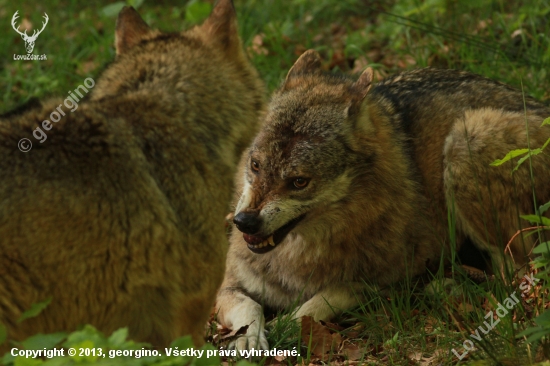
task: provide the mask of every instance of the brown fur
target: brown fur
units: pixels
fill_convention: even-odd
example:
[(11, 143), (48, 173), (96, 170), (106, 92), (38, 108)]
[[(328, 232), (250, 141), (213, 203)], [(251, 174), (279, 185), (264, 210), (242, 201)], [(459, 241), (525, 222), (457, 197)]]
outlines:
[[(540, 147), (550, 136), (550, 127), (539, 127), (544, 118), (550, 116), (550, 109), (527, 96), (525, 103), (521, 92), (480, 76), (461, 71), (425, 69), (402, 73), (372, 86), (372, 70), (367, 69), (358, 80), (321, 73), (319, 55), (308, 50), (294, 65), (281, 88), (274, 93), (264, 124), (249, 151), (243, 157), (237, 179), (240, 199), (235, 205), (235, 222), (239, 229), (232, 232), (225, 279), (217, 299), (221, 323), (236, 327), (250, 324), (248, 334), (237, 341), (236, 346), (242, 348), (267, 347), (260, 304), (277, 308), (288, 308), (297, 300), (301, 307), (294, 316), (310, 315), (317, 319), (328, 319), (337, 312), (355, 305), (363, 282), (381, 286), (424, 272), (426, 268), (438, 264), (443, 252), (450, 250), (447, 217), (448, 209), (456, 211), (459, 241), (468, 236), (483, 248), (490, 248), (493, 254), (501, 255), (506, 243), (517, 229), (530, 225), (518, 219), (518, 213), (530, 213), (534, 210), (528, 164), (511, 176), (511, 164), (493, 168), (488, 164), (513, 149), (527, 147), (525, 113), (528, 119), (531, 147)], [(537, 204), (549, 201), (550, 160), (547, 155), (533, 158)], [(261, 254), (252, 251), (251, 246), (303, 214), (303, 218), (271, 251)], [(512, 250), (517, 266), (525, 264), (533, 238), (513, 242)], [(296, 178), (309, 180), (304, 189), (295, 189)]]
[[(231, 195), (235, 170), (239, 157), (255, 133), (264, 100), (264, 89), (257, 73), (246, 59), (237, 31), (234, 9), (230, 0), (220, 0), (205, 23), (182, 33), (166, 34), (150, 29), (132, 8), (124, 8), (118, 17), (116, 37), (117, 59), (103, 73), (88, 97), (52, 127), (43, 143), (35, 142), (32, 151), (24, 153), (17, 150), (17, 140), (26, 137), (62, 103), (62, 99), (51, 100), (23, 111), (8, 114), (0, 120), (0, 322), (7, 326), (10, 339), (20, 341), (36, 333), (74, 330), (80, 325), (89, 323), (107, 334), (121, 327), (129, 327), (130, 337), (161, 347), (180, 335), (191, 334), (196, 345), (202, 345), (204, 327), (223, 276), (227, 245), (224, 226), (224, 218)], [(39, 316), (18, 323), (17, 319), (32, 305), (52, 296), (52, 302)]]

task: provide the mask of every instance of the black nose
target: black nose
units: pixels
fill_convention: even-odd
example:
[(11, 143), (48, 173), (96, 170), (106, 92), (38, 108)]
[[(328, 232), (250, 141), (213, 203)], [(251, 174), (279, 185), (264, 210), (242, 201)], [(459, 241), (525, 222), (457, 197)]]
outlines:
[(233, 219), (233, 221), (239, 230), (244, 233), (249, 234), (256, 234), (259, 230), (261, 225), (261, 221), (257, 213), (243, 212), (239, 212)]

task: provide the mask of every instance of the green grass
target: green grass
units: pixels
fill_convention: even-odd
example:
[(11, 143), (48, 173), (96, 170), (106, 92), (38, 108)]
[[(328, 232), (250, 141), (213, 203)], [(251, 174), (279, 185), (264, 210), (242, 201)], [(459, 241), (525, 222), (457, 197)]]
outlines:
[[(405, 69), (429, 66), (469, 70), (517, 87), (548, 104), (550, 99), (550, 1), (487, 1), (403, 0), (388, 2), (377, 0), (235, 0), (242, 38), (252, 60), (271, 91), (276, 88), (300, 53), (311, 47), (323, 55), (325, 70), (358, 73), (368, 65), (373, 66), (379, 79)], [(6, 0), (0, 0), (0, 113), (6, 112), (34, 97), (42, 98), (52, 95), (63, 95), (77, 86), (87, 77), (96, 77), (114, 57), (114, 29), (116, 16), (111, 7), (116, 1), (79, 2), (75, 0), (58, 0), (18, 3)], [(347, 342), (365, 350), (361, 361), (376, 365), (421, 365), (454, 364), (458, 361), (451, 352), (452, 347), (463, 354), (462, 343), (484, 320), (490, 298), (500, 302), (517, 289), (517, 284), (498, 280), (478, 284), (471, 282), (456, 265), (451, 270), (456, 284), (453, 295), (439, 288), (430, 296), (413, 281), (393, 285), (384, 296), (377, 293), (366, 294), (362, 306), (339, 317), (337, 331)], [(479, 348), (462, 361), (480, 365), (499, 364), (532, 364), (537, 359), (536, 348), (531, 348), (515, 336), (545, 304), (534, 300), (530, 307), (518, 306), (475, 346)], [(205, 16), (203, 7), (172, 0), (145, 0), (138, 10), (152, 27), (168, 31), (180, 31)], [(25, 54), (22, 39), (11, 29), (10, 20), (17, 9), (20, 15), (18, 25), (25, 18), (35, 26), (40, 26), (44, 11), (50, 16), (49, 24), (37, 39), (34, 54), (47, 54), (47, 61), (13, 61), (13, 54)], [(299, 348), (306, 364), (316, 358), (302, 343), (303, 337), (298, 326), (279, 316), (269, 334), (269, 344), (280, 349)], [(443, 274), (438, 273), (433, 276), (441, 281)]]
[[(423, 2), (411, 0), (398, 1), (393, 6), (381, 1), (339, 0), (292, 0), (286, 1), (260, 0), (235, 0), (242, 35), (254, 63), (271, 91), (277, 86), (299, 54), (309, 48), (315, 48), (323, 54), (326, 69), (360, 72), (367, 64), (376, 68), (378, 78), (406, 68), (429, 66), (466, 69), (520, 87), (522, 82), (527, 93), (546, 101), (550, 100), (550, 23), (550, 1), (539, 1), (527, 6), (517, 2), (462, 1), (458, 3), (433, 0)], [(84, 78), (97, 75), (114, 57), (114, 35), (115, 13), (106, 14), (106, 7), (114, 1), (99, 1), (86, 4), (72, 0), (52, 0), (47, 2), (18, 4), (7, 0), (0, 0), (0, 18), (4, 24), (0, 31), (0, 89), (2, 103), (0, 113), (7, 111), (33, 97), (39, 98), (52, 94), (63, 94), (80, 84)], [(153, 27), (169, 31), (178, 31), (193, 25), (186, 17), (186, 1), (144, 1), (139, 10), (145, 20)], [(45, 11), (51, 20), (37, 39), (34, 54), (47, 54), (47, 61), (13, 61), (13, 54), (24, 54), (23, 39), (10, 28), (11, 16), (19, 9), (18, 25), (25, 17), (33, 26), (40, 26)]]

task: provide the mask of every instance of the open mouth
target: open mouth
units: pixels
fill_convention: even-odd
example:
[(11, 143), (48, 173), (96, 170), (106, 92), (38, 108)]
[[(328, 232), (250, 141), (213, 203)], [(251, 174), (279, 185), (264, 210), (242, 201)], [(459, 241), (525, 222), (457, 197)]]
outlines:
[(272, 250), (279, 244), (283, 241), (286, 236), (306, 215), (303, 215), (299, 217), (290, 221), (278, 229), (272, 234), (267, 237), (263, 237), (252, 235), (247, 234), (243, 234), (243, 238), (247, 243), (248, 247), (251, 251), (255, 253), (260, 254), (266, 253)]

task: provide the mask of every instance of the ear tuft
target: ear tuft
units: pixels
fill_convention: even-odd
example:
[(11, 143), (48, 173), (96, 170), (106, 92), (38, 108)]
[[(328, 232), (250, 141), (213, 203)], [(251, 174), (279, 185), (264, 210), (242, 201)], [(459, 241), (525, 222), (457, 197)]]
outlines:
[(115, 41), (116, 54), (119, 55), (126, 52), (137, 44), (152, 31), (149, 27), (133, 7), (125, 6), (119, 13), (116, 24)]
[(311, 73), (316, 73), (321, 71), (321, 58), (319, 54), (314, 50), (311, 49), (304, 52), (298, 59), (289, 71), (285, 80), (284, 85), (285, 85), (292, 79), (299, 75)]
[(209, 41), (214, 40), (218, 45), (222, 47), (227, 54), (231, 56), (238, 56), (241, 52), (241, 46), (236, 19), (235, 9), (231, 0), (219, 0), (213, 9), (210, 15), (204, 22), (201, 27), (202, 31), (207, 35), (206, 40)]

